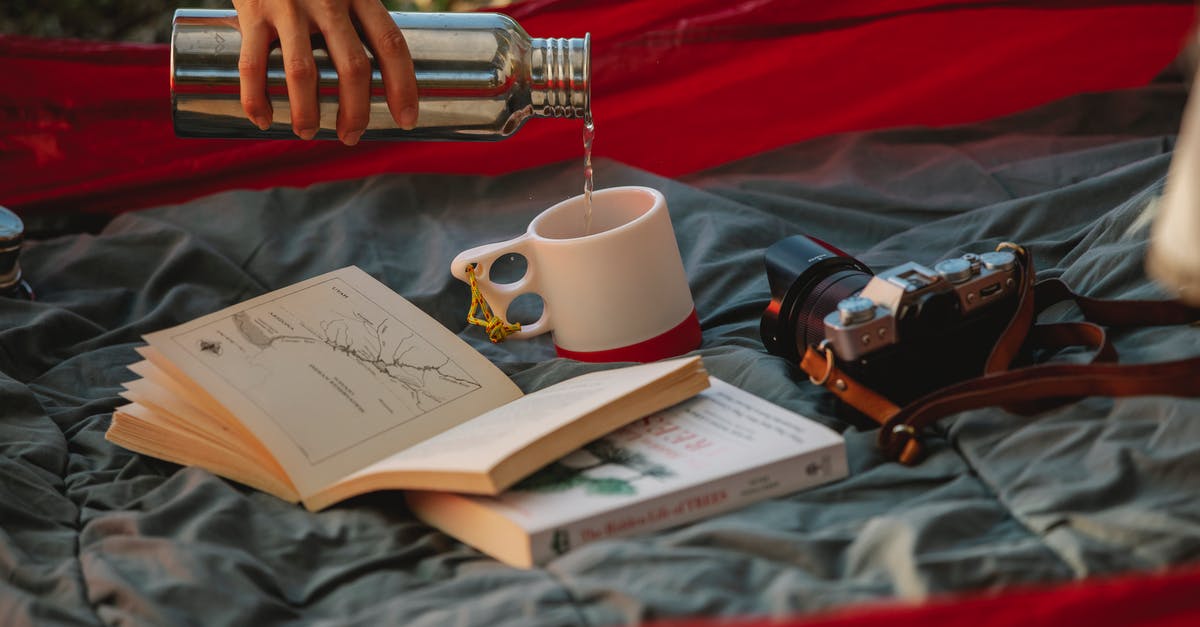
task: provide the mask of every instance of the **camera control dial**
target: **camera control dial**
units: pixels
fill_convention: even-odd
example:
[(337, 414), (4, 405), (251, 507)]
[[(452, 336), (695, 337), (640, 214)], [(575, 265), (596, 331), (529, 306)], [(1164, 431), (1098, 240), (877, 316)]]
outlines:
[(999, 251), (995, 252), (988, 252), (979, 256), (985, 268), (992, 270), (1003, 271), (1005, 272), (1010, 270), (1015, 266), (1016, 258), (1012, 252), (1006, 251)]
[(855, 296), (841, 300), (837, 306), (840, 324), (847, 326), (868, 321), (875, 317), (875, 303), (870, 299), (859, 296)]
[(943, 278), (952, 283), (961, 283), (970, 279), (973, 274), (973, 270), (971, 261), (961, 257), (943, 260), (934, 266), (934, 270)]

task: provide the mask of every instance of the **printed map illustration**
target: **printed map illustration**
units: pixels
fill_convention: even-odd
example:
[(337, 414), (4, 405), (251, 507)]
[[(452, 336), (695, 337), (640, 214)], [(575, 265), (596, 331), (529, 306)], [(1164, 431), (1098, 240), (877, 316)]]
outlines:
[(314, 464), (375, 435), (397, 427), (481, 387), (464, 369), (398, 319), (336, 277), (236, 313), (173, 338), (273, 419)]

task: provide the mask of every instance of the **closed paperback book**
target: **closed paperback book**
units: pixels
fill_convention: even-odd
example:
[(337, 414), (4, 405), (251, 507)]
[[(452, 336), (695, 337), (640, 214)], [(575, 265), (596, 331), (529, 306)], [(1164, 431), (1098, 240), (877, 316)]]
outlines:
[(413, 491), (405, 495), (416, 517), (508, 564), (524, 568), (542, 564), (571, 549), (594, 541), (673, 527), (760, 501), (841, 479), (849, 474), (843, 437), (832, 429), (710, 376), (710, 387), (691, 399), (638, 420), (555, 461), (497, 496), (478, 496), (451, 492)]

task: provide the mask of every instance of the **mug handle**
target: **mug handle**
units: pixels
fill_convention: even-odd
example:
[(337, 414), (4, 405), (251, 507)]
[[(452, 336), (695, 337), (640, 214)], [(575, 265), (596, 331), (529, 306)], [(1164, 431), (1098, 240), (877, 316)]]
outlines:
[[(524, 294), (537, 292), (537, 271), (531, 255), (532, 248), (529, 235), (525, 234), (511, 240), (478, 246), (459, 253), (451, 263), (451, 274), (462, 281), (469, 283), (467, 267), (476, 263), (476, 279), (480, 290), (495, 315), (507, 321), (507, 309), (516, 298)], [(525, 275), (519, 280), (510, 284), (495, 284), (489, 278), (492, 264), (503, 255), (512, 253), (523, 255), (527, 262)], [(538, 320), (528, 325), (522, 324), (520, 330), (508, 335), (512, 339), (528, 339), (550, 330), (549, 306), (543, 297), (543, 311)]]

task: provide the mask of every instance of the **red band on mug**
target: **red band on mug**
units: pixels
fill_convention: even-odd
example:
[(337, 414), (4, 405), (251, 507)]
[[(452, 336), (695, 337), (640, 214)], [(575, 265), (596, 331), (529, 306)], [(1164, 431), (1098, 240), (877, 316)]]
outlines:
[(573, 351), (555, 345), (557, 356), (587, 362), (650, 362), (669, 357), (681, 355), (698, 347), (701, 342), (701, 331), (696, 310), (693, 308), (690, 314), (679, 324), (662, 334), (629, 346), (597, 351)]

